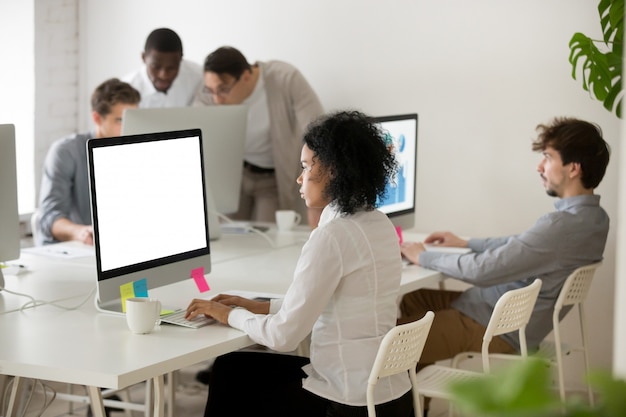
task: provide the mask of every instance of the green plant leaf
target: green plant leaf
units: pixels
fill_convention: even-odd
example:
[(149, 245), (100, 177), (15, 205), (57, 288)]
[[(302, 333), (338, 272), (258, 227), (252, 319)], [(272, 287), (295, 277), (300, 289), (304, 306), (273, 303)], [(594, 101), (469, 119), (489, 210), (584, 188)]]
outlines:
[(588, 381), (599, 395), (599, 402), (593, 408), (579, 398), (574, 398), (561, 405), (558, 394), (552, 385), (549, 368), (543, 359), (533, 357), (517, 362), (492, 374), (484, 374), (474, 380), (455, 383), (450, 386), (451, 401), (463, 415), (475, 417), (626, 417), (626, 381), (614, 378), (609, 372), (593, 372), (588, 377)]
[(544, 361), (534, 358), (517, 362), (512, 366), (490, 375), (485, 375), (477, 380), (455, 384), (450, 387), (450, 391), (453, 397), (453, 402), (458, 409), (470, 416), (498, 417), (503, 416), (511, 417), (518, 416), (556, 416), (560, 411), (559, 401), (550, 389), (550, 375)]
[(624, 0), (599, 0), (598, 9), (603, 37), (603, 41), (596, 41), (583, 34), (578, 32), (573, 35), (569, 43), (570, 50), (569, 61), (572, 66), (572, 78), (576, 80), (579, 72), (582, 77), (582, 86), (585, 91), (589, 91), (592, 97), (602, 102), (604, 107), (621, 118), (622, 100), (623, 96), (621, 79), (623, 66), (623, 34), (624, 12)]
[(599, 392), (601, 404), (597, 415), (604, 417), (621, 417), (626, 416), (626, 381), (614, 379), (609, 372), (597, 372), (589, 374), (588, 379), (589, 383)]
[(617, 41), (621, 44), (623, 37), (624, 2), (623, 0), (601, 0), (598, 6), (598, 10), (601, 20), (601, 25), (603, 34), (604, 42), (608, 44), (609, 42)]

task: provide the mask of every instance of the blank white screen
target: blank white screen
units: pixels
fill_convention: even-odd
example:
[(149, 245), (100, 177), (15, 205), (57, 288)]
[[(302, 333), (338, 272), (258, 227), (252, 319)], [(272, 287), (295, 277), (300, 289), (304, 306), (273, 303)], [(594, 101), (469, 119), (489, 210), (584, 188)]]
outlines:
[(94, 208), (97, 214), (101, 268), (105, 271), (203, 248), (207, 246), (203, 192), (200, 144), (198, 137), (190, 137), (93, 148), (94, 181), (96, 201)]

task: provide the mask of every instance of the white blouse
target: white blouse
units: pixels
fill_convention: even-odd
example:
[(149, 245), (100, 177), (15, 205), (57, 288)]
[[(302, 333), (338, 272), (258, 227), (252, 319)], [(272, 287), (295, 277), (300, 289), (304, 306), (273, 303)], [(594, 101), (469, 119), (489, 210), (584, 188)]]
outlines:
[[(304, 246), (296, 267), (293, 281), (283, 299), (271, 301), (270, 315), (256, 315), (240, 307), (229, 314), (229, 325), (244, 331), (256, 342), (278, 351), (292, 351), (311, 332), (311, 363), (303, 369), (308, 375), (303, 384), (304, 388), (322, 397), (341, 403), (354, 406), (366, 405), (367, 380), (382, 338), (396, 323), (396, 303), (402, 270), (401, 257), (397, 235), (390, 220), (380, 211), (361, 211), (349, 216), (342, 216), (331, 206), (327, 206), (322, 213), (319, 225), (312, 233)], [(384, 403), (400, 397), (411, 388), (407, 373), (380, 379), (376, 386), (375, 403)]]

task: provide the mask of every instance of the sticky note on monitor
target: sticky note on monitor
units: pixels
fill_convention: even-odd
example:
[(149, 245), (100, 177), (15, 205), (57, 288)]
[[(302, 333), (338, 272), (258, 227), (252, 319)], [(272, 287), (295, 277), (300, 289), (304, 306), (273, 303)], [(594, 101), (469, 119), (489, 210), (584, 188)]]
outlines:
[(195, 282), (197, 287), (200, 292), (205, 292), (210, 290), (210, 288), (205, 278), (204, 273), (204, 267), (199, 267), (191, 270), (191, 276)]
[(142, 297), (148, 297), (147, 280), (145, 278), (135, 281), (129, 282), (120, 286), (120, 291), (122, 306), (122, 311), (125, 312), (126, 310), (126, 306), (125, 302), (127, 298)]

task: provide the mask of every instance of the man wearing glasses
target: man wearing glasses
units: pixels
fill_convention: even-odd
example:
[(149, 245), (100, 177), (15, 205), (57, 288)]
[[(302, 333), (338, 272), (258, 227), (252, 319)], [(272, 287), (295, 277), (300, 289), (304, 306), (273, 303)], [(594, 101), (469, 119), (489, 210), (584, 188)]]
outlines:
[(300, 71), (291, 65), (281, 61), (269, 61), (250, 64), (240, 51), (232, 47), (225, 46), (219, 48), (208, 55), (204, 63), (204, 87), (197, 95), (193, 105), (247, 104), (248, 108), (247, 136), (245, 144), (239, 212), (229, 215), (234, 219), (273, 222), (276, 209), (292, 209), (307, 215), (309, 225), (313, 228), (317, 226), (319, 215), (317, 211), (306, 208), (299, 196), (298, 186), (295, 180), (299, 174), (303, 132), (309, 123), (324, 113), (320, 100)]
[(141, 57), (144, 64), (140, 69), (122, 78), (141, 93), (141, 100), (139, 107), (147, 108), (162, 107), (182, 107), (191, 105), (197, 91), (202, 85), (202, 68), (196, 63), (183, 59), (183, 50), (181, 38), (173, 30), (166, 28), (159, 28), (152, 31), (147, 38)]

